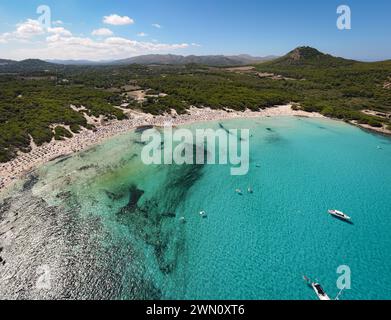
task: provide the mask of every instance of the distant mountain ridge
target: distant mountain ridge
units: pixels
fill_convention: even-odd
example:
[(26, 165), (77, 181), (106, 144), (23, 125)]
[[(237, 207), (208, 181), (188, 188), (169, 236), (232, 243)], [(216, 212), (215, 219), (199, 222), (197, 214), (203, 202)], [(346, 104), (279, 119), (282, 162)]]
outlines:
[(212, 66), (222, 66), (239, 65), (243, 65), (266, 61), (267, 61), (272, 59), (276, 57), (253, 57), (249, 55), (240, 55), (232, 56), (216, 55), (198, 56), (192, 55), (188, 56), (176, 55), (169, 54), (167, 55), (146, 55), (134, 57), (127, 59), (119, 60), (112, 63), (117, 64), (145, 64), (149, 65), (153, 64), (162, 65), (174, 65), (197, 64)]
[(192, 55), (188, 56), (168, 54), (151, 54), (149, 55), (144, 55), (123, 59), (111, 61), (99, 61), (77, 60), (48, 60), (48, 62), (66, 65), (124, 65), (131, 64), (154, 65), (174, 65), (197, 64), (212, 66), (231, 66), (251, 64), (265, 61), (269, 61), (276, 58), (275, 56), (259, 57), (254, 57), (246, 54), (229, 56), (221, 55), (212, 55), (200, 56)]
[(3, 66), (11, 64), (16, 62), (16, 61), (4, 59), (0, 59), (0, 66)]
[(110, 64), (113, 62), (111, 61), (100, 61), (82, 60), (65, 60), (53, 59), (51, 60), (46, 60), (44, 61), (54, 64), (67, 65), (84, 66), (82, 65), (90, 66), (106, 64)]
[(249, 55), (226, 56), (222, 55), (198, 56), (193, 55), (189, 56), (173, 55), (172, 54), (162, 55), (148, 55), (138, 56), (127, 59), (111, 61), (68, 60), (50, 60), (28, 59), (19, 61), (4, 59), (0, 59), (0, 73), (17, 73), (35, 71), (44, 71), (46, 70), (53, 71), (66, 66), (118, 66), (134, 64), (145, 65), (176, 65), (197, 64), (201, 65), (222, 67), (227, 66), (239, 66), (260, 63), (260, 62), (269, 61), (275, 58), (274, 56), (262, 57), (253, 57)]
[(9, 60), (5, 59), (0, 59), (0, 72), (5, 73), (17, 73), (35, 71), (54, 70), (59, 66), (42, 60), (36, 59), (28, 59), (20, 61)]
[(311, 47), (302, 46), (295, 49), (284, 56), (280, 57), (273, 56), (261, 57), (254, 57), (246, 54), (229, 56), (221, 55), (213, 55), (199, 56), (193, 55), (187, 56), (168, 54), (164, 55), (158, 54), (146, 55), (138, 56), (126, 59), (111, 61), (68, 60), (51, 60), (45, 61), (37, 59), (29, 59), (21, 61), (17, 61), (5, 59), (0, 59), (0, 73), (17, 73), (35, 71), (46, 71), (44, 70), (54, 71), (69, 65), (78, 66), (99, 66), (108, 65), (117, 66), (133, 64), (148, 65), (178, 65), (195, 64), (220, 67), (262, 64), (266, 66), (282, 68), (292, 66), (315, 67), (329, 67), (346, 66), (361, 62), (342, 58), (323, 53)]

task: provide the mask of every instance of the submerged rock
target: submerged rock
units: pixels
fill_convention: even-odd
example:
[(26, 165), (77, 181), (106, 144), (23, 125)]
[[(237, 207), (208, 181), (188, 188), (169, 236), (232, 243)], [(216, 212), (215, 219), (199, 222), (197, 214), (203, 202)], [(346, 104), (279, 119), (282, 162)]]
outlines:
[(64, 200), (69, 199), (71, 196), (72, 195), (70, 191), (66, 191), (68, 192), (62, 192), (56, 195), (56, 198)]
[(61, 155), (53, 159), (52, 160), (52, 161), (59, 160), (56, 163), (56, 165), (62, 163), (71, 158), (70, 154), (69, 156), (63, 155)]
[(106, 190), (104, 190), (104, 191), (110, 200), (115, 201), (117, 201), (123, 198), (125, 195), (121, 193), (119, 194), (114, 193)]
[(90, 165), (83, 166), (78, 169), (78, 171), (84, 171), (95, 168), (99, 168), (100, 167), (94, 164), (92, 164)]
[(171, 212), (165, 212), (167, 213), (163, 213), (162, 216), (164, 217), (171, 218), (175, 218), (176, 216), (176, 214)]
[(154, 128), (154, 126), (152, 125), (147, 125), (143, 126), (140, 126), (136, 128), (135, 132), (138, 133), (143, 133), (143, 132)]
[(144, 142), (136, 140), (135, 139), (134, 143), (139, 145), (146, 146), (147, 144), (147, 142)]
[(34, 174), (30, 174), (27, 178), (27, 180), (23, 185), (23, 191), (26, 191), (31, 190), (38, 181), (38, 177)]
[[(4, 299), (45, 299), (69, 299), (96, 300), (129, 299), (161, 299), (161, 291), (146, 274), (144, 269), (145, 263), (128, 239), (117, 239), (108, 230), (99, 217), (94, 215), (81, 216), (77, 196), (71, 194), (67, 200), (59, 207), (50, 207), (44, 199), (32, 195), (31, 191), (22, 191), (6, 201), (7, 205), (1, 204), (4, 211), (4, 219), (8, 219), (16, 213), (19, 213), (20, 219), (7, 226), (7, 233), (0, 236), (1, 248), (0, 271), (0, 296)], [(7, 261), (3, 255), (5, 250)], [(131, 264), (128, 257), (132, 257)]]
[(136, 211), (138, 202), (139, 202), (140, 198), (144, 195), (144, 191), (137, 188), (137, 186), (133, 185), (132, 185), (130, 189), (130, 195), (128, 204), (120, 210), (120, 212), (121, 214), (132, 213)]

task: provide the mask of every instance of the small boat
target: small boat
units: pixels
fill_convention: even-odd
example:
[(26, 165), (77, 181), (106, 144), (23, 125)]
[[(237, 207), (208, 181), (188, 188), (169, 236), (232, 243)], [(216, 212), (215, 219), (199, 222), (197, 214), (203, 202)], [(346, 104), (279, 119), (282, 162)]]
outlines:
[(316, 283), (312, 283), (311, 285), (313, 289), (317, 295), (319, 299), (319, 300), (324, 301), (329, 301), (331, 300), (328, 295), (327, 295), (323, 289), (320, 284)]
[(241, 189), (236, 189), (236, 191), (235, 192), (239, 195), (243, 195), (243, 191), (242, 193)]
[(206, 212), (204, 211), (202, 211), (201, 210), (200, 215), (202, 218), (206, 218), (207, 216)]
[(180, 222), (184, 224), (185, 222), (186, 224), (186, 220), (185, 217), (181, 217), (179, 220)]
[(310, 287), (314, 290), (318, 298), (323, 301), (327, 301), (331, 300), (327, 294), (325, 292), (319, 283), (313, 282), (307, 277), (305, 276), (303, 276), (304, 280), (307, 284)]
[(249, 194), (253, 194), (253, 191), (251, 187), (249, 187), (247, 191), (248, 191)]
[(351, 221), (351, 217), (350, 217), (342, 212), (337, 210), (329, 210), (328, 213), (333, 216), (339, 219), (346, 221)]

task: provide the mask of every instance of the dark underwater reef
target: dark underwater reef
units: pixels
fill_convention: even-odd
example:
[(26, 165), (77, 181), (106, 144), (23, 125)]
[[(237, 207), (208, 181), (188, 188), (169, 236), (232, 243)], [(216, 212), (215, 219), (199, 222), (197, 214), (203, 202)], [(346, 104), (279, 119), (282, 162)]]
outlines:
[[(118, 224), (127, 228), (131, 237), (118, 237), (114, 229), (107, 225), (100, 214), (81, 214), (81, 209), (86, 206), (86, 198), (67, 189), (72, 186), (64, 180), (64, 190), (59, 190), (55, 198), (61, 204), (51, 207), (43, 198), (32, 194), (32, 190), (41, 177), (35, 172), (27, 176), (20, 191), (0, 204), (0, 246), (1, 250), (0, 275), (0, 297), (7, 299), (159, 299), (163, 296), (158, 284), (150, 277), (151, 263), (157, 262), (157, 268), (164, 275), (170, 275), (175, 271), (180, 260), (184, 255), (186, 246), (185, 225), (178, 220), (187, 213), (178, 213), (178, 207), (185, 201), (192, 186), (202, 177), (203, 165), (174, 165), (161, 168), (167, 171), (167, 177), (156, 194), (148, 194), (137, 185), (131, 184), (128, 188), (121, 186), (121, 191), (102, 190), (112, 204), (107, 209), (113, 208), (115, 203), (122, 202), (127, 198), (126, 204), (112, 217)], [(43, 266), (48, 267), (51, 273), (51, 287), (47, 290), (38, 290), (36, 284), (38, 275), (36, 271)], [(105, 168), (92, 164), (79, 167), (78, 171), (94, 169), (98, 175), (120, 169), (121, 163)], [(156, 262), (146, 261), (144, 247), (152, 247)], [(101, 200), (91, 196), (91, 205), (97, 205)], [(60, 159), (56, 164), (62, 163), (68, 159)]]
[(175, 269), (182, 254), (185, 246), (184, 225), (178, 222), (177, 215), (177, 209), (182, 202), (186, 200), (187, 193), (192, 186), (199, 180), (202, 175), (203, 165), (185, 165), (183, 166), (172, 166), (169, 170), (167, 181), (161, 188), (159, 193), (146, 200), (142, 199), (144, 192), (133, 185), (129, 190), (129, 201), (127, 205), (120, 209), (117, 215), (118, 221), (129, 228), (130, 232), (134, 234), (148, 246), (152, 246), (158, 262), (160, 271), (166, 275), (172, 273)]

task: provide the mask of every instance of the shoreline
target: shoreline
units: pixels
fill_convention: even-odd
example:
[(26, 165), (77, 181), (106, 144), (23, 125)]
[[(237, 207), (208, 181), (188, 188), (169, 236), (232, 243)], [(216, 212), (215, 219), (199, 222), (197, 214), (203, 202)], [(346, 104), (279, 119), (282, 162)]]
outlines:
[(374, 133), (389, 137), (391, 137), (391, 131), (389, 130), (383, 125), (383, 127), (373, 127), (367, 124), (361, 124), (356, 121), (352, 120), (354, 121), (348, 121), (347, 123), (351, 125), (355, 126), (365, 131), (370, 133)]
[(15, 181), (40, 166), (57, 158), (69, 156), (73, 154), (87, 149), (106, 140), (119, 134), (122, 134), (143, 126), (149, 125), (156, 126), (164, 126), (167, 122), (172, 123), (173, 126), (212, 121), (245, 118), (261, 118), (276, 116), (325, 117), (319, 114), (292, 110), (291, 105), (285, 105), (266, 109), (255, 112), (248, 110), (244, 112), (229, 110), (218, 110), (207, 108), (197, 108), (193, 107), (188, 110), (188, 114), (180, 115), (175, 114), (156, 116), (131, 110), (127, 111), (131, 119), (121, 120), (113, 120), (105, 125), (97, 125), (95, 131), (85, 129), (71, 138), (59, 141), (53, 140), (38, 147), (32, 142), (32, 150), (27, 153), (19, 153), (17, 157), (8, 162), (0, 164), (0, 193)]
[[(143, 126), (163, 126), (167, 123), (171, 123), (173, 126), (212, 121), (246, 118), (260, 118), (284, 116), (293, 116), (313, 118), (328, 118), (318, 113), (312, 113), (300, 110), (293, 110), (292, 105), (288, 105), (278, 106), (254, 112), (249, 110), (243, 112), (230, 110), (229, 111), (206, 108), (197, 108), (193, 107), (189, 109), (187, 114), (181, 115), (176, 114), (156, 116), (131, 110), (127, 112), (130, 118), (125, 120), (113, 120), (105, 125), (97, 125), (95, 131), (85, 129), (71, 138), (59, 141), (53, 140), (49, 143), (44, 144), (38, 147), (32, 142), (32, 150), (27, 153), (19, 153), (16, 158), (8, 162), (0, 164), (0, 193), (7, 188), (15, 181), (42, 165), (58, 158), (66, 157), (89, 148), (117, 135), (125, 133)], [(374, 128), (374, 132), (383, 133), (383, 132)], [(353, 123), (352, 124), (365, 129), (369, 129)]]

